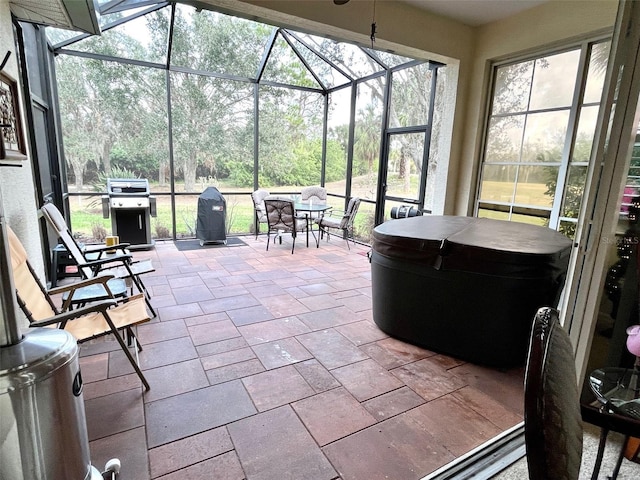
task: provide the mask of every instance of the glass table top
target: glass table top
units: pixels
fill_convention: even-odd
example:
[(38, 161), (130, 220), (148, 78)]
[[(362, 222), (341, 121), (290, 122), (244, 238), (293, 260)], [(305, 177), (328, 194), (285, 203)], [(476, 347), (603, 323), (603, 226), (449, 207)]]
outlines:
[(594, 370), (589, 377), (589, 381), (591, 389), (599, 401), (606, 408), (610, 409), (612, 412), (640, 419), (640, 370), (636, 369), (630, 369), (611, 367)]

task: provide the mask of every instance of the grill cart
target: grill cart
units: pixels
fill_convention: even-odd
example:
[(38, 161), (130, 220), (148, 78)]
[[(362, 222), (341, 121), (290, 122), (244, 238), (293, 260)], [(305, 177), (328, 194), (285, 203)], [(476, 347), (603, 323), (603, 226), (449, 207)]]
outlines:
[(197, 214), (196, 236), (200, 241), (201, 247), (206, 243), (226, 243), (226, 202), (222, 194), (214, 187), (207, 187), (203, 193), (199, 196)]
[(154, 244), (151, 233), (151, 216), (156, 216), (156, 199), (150, 196), (150, 190), (148, 180), (144, 179), (116, 179), (108, 178), (107, 183), (107, 195), (103, 196), (103, 218), (111, 217), (112, 229), (112, 234), (117, 235), (122, 243), (129, 243), (131, 249), (151, 249)]

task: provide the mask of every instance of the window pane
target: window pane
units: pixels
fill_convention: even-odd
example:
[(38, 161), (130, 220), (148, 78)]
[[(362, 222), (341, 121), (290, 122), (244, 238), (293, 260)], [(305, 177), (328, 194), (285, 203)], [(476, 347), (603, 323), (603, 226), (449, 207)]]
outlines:
[(389, 149), (387, 168), (387, 191), (385, 195), (418, 200), (418, 197), (424, 152), (424, 133), (414, 133), (412, 134), (401, 134), (391, 135)]
[(291, 89), (261, 86), (260, 91), (259, 115), (259, 184), (263, 187), (282, 187), (290, 191), (299, 191), (300, 186), (318, 185), (320, 181), (322, 154), (322, 138), (323, 96), (316, 93)]
[(529, 98), (530, 87), (534, 62), (529, 61), (508, 66), (499, 67), (496, 72), (496, 77), (492, 109), (494, 114), (522, 112), (526, 110)]
[(56, 60), (61, 121), (67, 167), (67, 181), (72, 187), (69, 191), (80, 192), (87, 189), (106, 192), (106, 178), (112, 176), (145, 178), (152, 182), (167, 182), (168, 146), (167, 108), (165, 92), (165, 72), (159, 70), (69, 56), (58, 56)]
[(344, 196), (346, 191), (347, 148), (348, 143), (350, 115), (351, 87), (347, 87), (336, 91), (329, 94), (328, 132), (327, 137), (327, 156), (325, 174), (325, 186), (328, 192), (338, 195)]
[(278, 34), (265, 67), (263, 75), (264, 80), (293, 85), (315, 88), (320, 88), (320, 86), (300, 59), (284, 39), (281, 34)]
[(524, 223), (541, 226), (548, 227), (549, 225), (549, 218), (541, 217), (533, 215), (529, 215), (513, 213), (511, 216), (511, 221), (519, 222)]
[(254, 209), (253, 202), (250, 195), (233, 195), (225, 194), (226, 207), (225, 224), (227, 234), (239, 234), (253, 232)]
[(482, 218), (487, 218), (499, 220), (503, 220), (507, 221), (510, 220), (510, 212), (497, 211), (488, 209), (479, 209), (478, 212), (477, 217)]
[(483, 169), (482, 181), (480, 195), (480, 200), (485, 202), (496, 201), (509, 203), (513, 202), (514, 188), (517, 166), (509, 165), (485, 165)]
[(549, 190), (548, 186), (549, 182), (553, 182), (557, 177), (559, 169), (558, 167), (535, 166), (521, 166), (519, 168), (516, 188), (515, 201), (514, 203), (522, 205), (546, 207), (551, 207), (553, 203), (553, 199), (555, 194), (555, 190)]
[(71, 197), (69, 200), (71, 222), (70, 226), (76, 239), (81, 243), (86, 239), (95, 239), (99, 241), (104, 240), (105, 236), (111, 235), (111, 220), (103, 218), (101, 207), (101, 195), (85, 197)]
[(57, 44), (70, 39), (84, 35), (83, 32), (74, 31), (47, 26), (45, 31), (47, 38), (51, 44), (55, 46)]
[(197, 11), (192, 7), (177, 3), (176, 8), (176, 15), (172, 46), (172, 64), (191, 68), (195, 70), (220, 73), (251, 78), (255, 78), (267, 41), (274, 27), (206, 10)]
[(151, 186), (154, 191), (154, 196), (156, 203), (156, 217), (151, 217), (151, 230), (152, 238), (157, 239), (161, 239), (172, 238), (172, 234), (173, 224), (171, 206), (171, 197), (168, 195), (158, 195), (157, 192), (160, 189), (166, 192), (170, 190), (168, 186), (162, 187), (157, 187)]
[[(106, 10), (107, 13), (113, 9), (122, 8), (135, 8), (139, 4), (145, 4), (149, 3), (148, 0), (121, 0), (117, 2), (113, 2), (112, 0), (94, 0), (100, 7), (100, 11), (102, 12)], [(112, 4), (107, 8), (106, 9), (107, 4)]]
[(290, 40), (298, 50), (307, 63), (320, 79), (326, 88), (331, 88), (348, 83), (350, 79), (342, 74), (314, 52), (305, 44), (299, 41), (291, 35), (289, 35)]
[(432, 72), (428, 69), (428, 64), (423, 64), (417, 66), (396, 71), (392, 75), (391, 104), (389, 124), (391, 128), (413, 126), (426, 124), (429, 106), (430, 88)]
[(524, 138), (524, 142), (522, 157), (522, 162), (560, 162), (566, 138), (566, 133), (569, 117), (569, 110), (562, 111), (531, 114), (527, 116)]
[(610, 46), (610, 42), (603, 42), (593, 46), (590, 57), (590, 61), (584, 97), (584, 103), (600, 102), (601, 98)]
[(99, 36), (92, 36), (73, 44), (69, 48), (76, 50), (101, 54), (116, 57), (160, 63), (166, 62), (166, 57), (169, 27), (169, 9), (165, 8), (127, 22), (105, 31)]
[(369, 48), (362, 48), (366, 51), (379, 58), (386, 66), (391, 68), (414, 60), (411, 58), (402, 56), (380, 50), (373, 50)]
[(580, 55), (580, 49), (572, 51), (542, 58), (536, 60), (535, 65), (532, 85), (530, 105), (529, 108), (532, 110), (557, 107), (566, 107), (571, 105), (575, 88), (577, 71)]
[(184, 186), (177, 191), (195, 192), (201, 190), (195, 183), (200, 177), (230, 180), (234, 185), (247, 186), (252, 184), (253, 177), (252, 144), (251, 136), (253, 121), (252, 113), (253, 103), (253, 89), (247, 84), (196, 75), (172, 73), (172, 107), (174, 154), (177, 178)]
[(566, 220), (562, 220), (558, 229), (558, 231), (566, 236), (571, 239), (575, 239), (575, 235), (577, 227), (577, 222)]
[(491, 118), (489, 128), (485, 157), (485, 162), (518, 162), (520, 158), (522, 139), (522, 135), (525, 117), (524, 115), (515, 115), (517, 116), (497, 117)]
[(587, 166), (571, 166), (569, 169), (567, 180), (565, 187), (564, 196), (561, 215), (564, 217), (577, 219), (580, 211), (580, 207), (587, 175)]
[(195, 237), (197, 218), (197, 208), (199, 195), (179, 195), (175, 197), (176, 209), (176, 238), (191, 237)]
[(599, 106), (594, 106), (583, 107), (580, 111), (580, 116), (578, 126), (577, 135), (575, 139), (572, 162), (589, 162), (595, 134), (595, 131)]
[(384, 217), (383, 217), (385, 221), (391, 219), (391, 212), (393, 208), (396, 208), (396, 212), (398, 211), (399, 207), (404, 206), (408, 208), (419, 209), (418, 205), (412, 204), (405, 202), (389, 200), (385, 200), (384, 213)]
[(373, 94), (379, 90), (378, 80), (369, 80), (371, 81), (358, 84), (358, 93), (356, 103), (355, 136), (354, 141), (354, 154), (352, 172), (353, 177), (352, 190), (353, 195), (372, 200), (376, 200), (378, 177), (378, 168), (380, 153), (380, 135), (382, 124), (382, 118), (383, 104), (380, 98)]
[(353, 75), (353, 78), (361, 78), (383, 70), (381, 66), (355, 45), (344, 42), (337, 42), (317, 36), (308, 34), (301, 33), (297, 36), (310, 46), (321, 52), (332, 62), (344, 71)]
[(425, 187), (425, 198), (423, 207), (425, 211), (436, 212), (439, 208), (446, 195), (447, 188), (440, 170), (444, 171), (447, 170), (449, 162), (449, 150), (445, 146), (441, 139), (448, 138), (448, 129), (442, 119), (442, 112), (446, 112), (448, 108), (448, 97), (444, 94), (450, 81), (448, 66), (438, 68), (437, 72), (436, 89), (436, 93), (434, 101), (434, 118), (431, 127), (431, 139), (429, 147), (429, 155), (427, 169), (427, 177)]
[(356, 239), (365, 243), (370, 244), (373, 242), (372, 234), (374, 226), (375, 212), (375, 204), (365, 202), (361, 202), (354, 223), (354, 235)]
[[(129, 8), (119, 9), (118, 8), (116, 12), (108, 8), (109, 12), (105, 11), (100, 12), (100, 13), (97, 17), (100, 28), (104, 31), (105, 27), (107, 27), (113, 23), (120, 20), (124, 18), (129, 18), (148, 9), (150, 5), (145, 5), (141, 7), (136, 7), (129, 5)], [(121, 3), (120, 6), (124, 6)]]

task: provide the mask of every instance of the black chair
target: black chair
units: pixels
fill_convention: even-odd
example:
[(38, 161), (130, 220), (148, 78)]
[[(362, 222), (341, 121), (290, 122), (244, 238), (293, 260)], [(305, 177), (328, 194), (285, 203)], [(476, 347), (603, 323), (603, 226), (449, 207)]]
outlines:
[(282, 244), (282, 233), (291, 233), (293, 243), (291, 252), (293, 255), (297, 233), (307, 231), (308, 227), (308, 223), (306, 218), (300, 218), (296, 217), (293, 200), (285, 198), (271, 197), (264, 200), (268, 224), (268, 237), (266, 249), (268, 252), (271, 234), (275, 232), (274, 241), (277, 237)]
[(525, 439), (529, 477), (533, 480), (574, 480), (579, 478), (583, 441), (583, 433), (573, 347), (567, 333), (559, 323), (557, 310), (545, 307), (538, 310), (534, 318), (531, 334), (525, 376)]

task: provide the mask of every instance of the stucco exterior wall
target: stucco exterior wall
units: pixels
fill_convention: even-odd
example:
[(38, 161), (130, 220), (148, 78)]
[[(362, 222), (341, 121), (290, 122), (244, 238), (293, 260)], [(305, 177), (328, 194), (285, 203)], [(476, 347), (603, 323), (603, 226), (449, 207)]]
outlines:
[[(30, 159), (26, 160), (12, 162), (21, 167), (5, 166), (0, 167), (0, 188), (2, 207), (7, 224), (14, 230), (22, 242), (29, 255), (30, 262), (44, 280), (44, 265), (40, 240), (38, 215), (32, 169)], [(11, 17), (8, 0), (0, 0), (0, 55), (3, 59), (7, 50), (12, 52), (3, 72), (18, 81), (21, 97), (20, 77), (17, 64)], [(21, 111), (24, 116), (24, 109), (21, 102)]]

